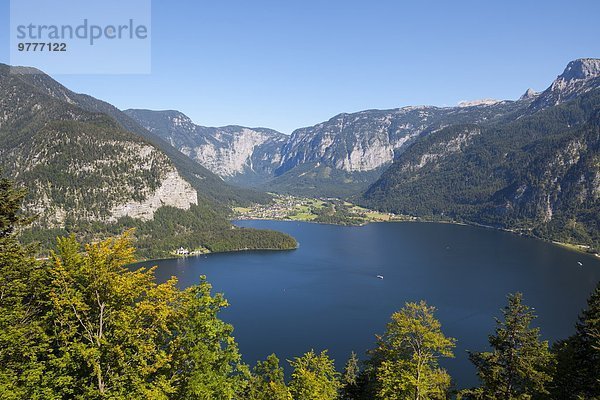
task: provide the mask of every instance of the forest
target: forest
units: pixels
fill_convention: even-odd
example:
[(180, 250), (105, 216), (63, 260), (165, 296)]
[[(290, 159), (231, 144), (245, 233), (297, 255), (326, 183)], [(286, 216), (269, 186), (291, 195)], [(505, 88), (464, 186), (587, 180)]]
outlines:
[(163, 283), (156, 283), (153, 269), (133, 269), (125, 267), (135, 261), (134, 237), (131, 231), (105, 240), (84, 244), (73, 236), (59, 238), (49, 260), (35, 260), (32, 245), (22, 244), (16, 232), (29, 222), (19, 212), (25, 192), (15, 188), (11, 181), (2, 178), (0, 182), (0, 399), (316, 399), (592, 399), (600, 397), (600, 284), (589, 298), (588, 305), (575, 323), (575, 334), (556, 343), (541, 340), (534, 310), (525, 304), (521, 293), (508, 294), (506, 305), (489, 336), (489, 350), (469, 354), (481, 382), (477, 387), (459, 390), (452, 385), (452, 376), (438, 364), (440, 359), (453, 356), (456, 339), (446, 336), (435, 315), (436, 309), (424, 301), (407, 303), (391, 316), (384, 332), (376, 337), (374, 346), (361, 362), (355, 353), (350, 354), (344, 369), (338, 372), (326, 351), (316, 352), (311, 350), (288, 361), (293, 371), (287, 378), (279, 360), (274, 354), (252, 366), (244, 364), (233, 334), (233, 327), (219, 319), (219, 312), (229, 304), (222, 294), (214, 294), (205, 278), (199, 276), (199, 284), (180, 290), (174, 277)]
[[(548, 240), (587, 245), (593, 253), (600, 247), (600, 201), (594, 190), (600, 145), (600, 113), (600, 91), (592, 90), (571, 101), (529, 115), (507, 116), (488, 124), (458, 124), (448, 126), (424, 137), (408, 147), (356, 203), (378, 210), (437, 220), (449, 220), (493, 226)], [(454, 149), (451, 143), (463, 143)]]
[(42, 229), (33, 226), (22, 228), (21, 239), (26, 243), (36, 242), (40, 244), (40, 249), (44, 255), (48, 249), (56, 249), (56, 237), (74, 234), (83, 241), (91, 241), (110, 236), (115, 236), (133, 228), (138, 256), (145, 259), (153, 259), (171, 257), (173, 250), (182, 247), (190, 249), (205, 248), (212, 252), (220, 252), (259, 249), (289, 250), (297, 248), (297, 241), (292, 237), (282, 232), (232, 226), (220, 212), (205, 202), (186, 210), (165, 206), (158, 209), (152, 220), (148, 221), (127, 217), (119, 219), (116, 223), (90, 222), (67, 219), (64, 228)]

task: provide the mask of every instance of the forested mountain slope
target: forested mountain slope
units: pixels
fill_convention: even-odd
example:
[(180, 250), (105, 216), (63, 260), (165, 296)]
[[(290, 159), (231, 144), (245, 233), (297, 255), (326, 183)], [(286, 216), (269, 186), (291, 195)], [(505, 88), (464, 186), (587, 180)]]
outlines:
[[(81, 96), (89, 103), (107, 104), (71, 92), (39, 71), (35, 74), (12, 74), (7, 65), (0, 68), (0, 168), (29, 191), (24, 205), (27, 213), (36, 215), (35, 225), (23, 235), (49, 244), (56, 235), (74, 232), (91, 239), (134, 226), (139, 229), (140, 245), (147, 255), (163, 255), (178, 245), (201, 246), (214, 250), (253, 248), (261, 241), (260, 234), (270, 236), (268, 248), (292, 247), (296, 244), (287, 236), (263, 232), (232, 229), (226, 218), (229, 203), (238, 200), (248, 201), (269, 198), (243, 189), (240, 194), (213, 174), (195, 163), (171, 147), (171, 154), (179, 154), (173, 159), (157, 145), (136, 133), (125, 129), (124, 125), (104, 113), (91, 111), (91, 107), (82, 108), (77, 100)], [(147, 229), (157, 218), (167, 225), (159, 231)]]
[[(25, 73), (16, 75), (12, 74), (13, 78), (17, 78), (21, 83), (53, 98), (77, 107), (88, 112), (105, 114), (113, 119), (122, 129), (140, 136), (166, 154), (181, 175), (197, 189), (200, 194), (218, 203), (231, 204), (246, 204), (250, 202), (265, 202), (270, 200), (269, 196), (259, 192), (230, 186), (224, 183), (218, 176), (187, 157), (158, 135), (147, 130), (119, 109), (108, 103), (88, 95), (74, 92), (40, 71), (32, 68), (20, 67)], [(0, 65), (0, 73), (9, 74), (9, 66)]]
[(600, 101), (599, 60), (584, 59), (572, 62), (550, 87), (536, 98), (522, 114), (487, 124), (458, 124), (436, 131), (414, 143), (401, 154), (379, 180), (368, 189), (362, 198), (363, 204), (383, 210), (436, 218), (448, 218), (512, 229), (548, 239), (591, 245), (597, 249), (600, 243)]

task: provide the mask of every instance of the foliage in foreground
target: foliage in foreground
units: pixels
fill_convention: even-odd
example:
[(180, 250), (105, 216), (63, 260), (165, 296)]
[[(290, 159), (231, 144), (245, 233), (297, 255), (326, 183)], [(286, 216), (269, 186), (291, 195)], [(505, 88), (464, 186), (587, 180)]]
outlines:
[(378, 398), (391, 399), (444, 399), (450, 386), (450, 376), (445, 370), (439, 367), (438, 360), (442, 357), (453, 357), (452, 350), (456, 339), (446, 337), (441, 330), (441, 324), (434, 316), (435, 308), (428, 306), (424, 301), (418, 303), (407, 303), (403, 309), (393, 314), (384, 335), (378, 337), (378, 344), (376, 349), (371, 352), (371, 358), (366, 373), (369, 374), (373, 393)]
[(588, 308), (582, 312), (576, 325), (576, 333), (565, 340), (557, 342), (553, 347), (557, 361), (557, 368), (550, 390), (554, 399), (595, 399), (600, 398), (600, 283), (588, 300)]
[(217, 312), (227, 304), (221, 295), (210, 296), (210, 285), (203, 280), (197, 285), (182, 291), (176, 288), (176, 278), (161, 284), (155, 283), (153, 270), (128, 270), (123, 266), (134, 261), (130, 237), (126, 234), (121, 237), (86, 246), (83, 253), (79, 243), (72, 237), (60, 239), (57, 250), (49, 263), (41, 264), (28, 260), (13, 265), (11, 282), (2, 288), (14, 288), (3, 297), (0, 341), (2, 349), (10, 349), (1, 353), (0, 392), (2, 398), (82, 398), (231, 398), (241, 383), (239, 376), (240, 356), (231, 334), (233, 328), (217, 318)]

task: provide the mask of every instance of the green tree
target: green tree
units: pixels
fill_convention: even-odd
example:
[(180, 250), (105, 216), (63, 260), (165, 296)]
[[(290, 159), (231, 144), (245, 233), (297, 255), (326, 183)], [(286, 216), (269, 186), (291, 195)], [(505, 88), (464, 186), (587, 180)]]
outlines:
[(339, 373), (335, 370), (334, 361), (327, 354), (327, 350), (317, 354), (312, 350), (300, 357), (296, 357), (293, 361), (288, 361), (293, 368), (292, 378), (289, 385), (291, 394), (295, 400), (329, 400), (338, 398), (338, 392), (341, 387), (339, 379)]
[(51, 399), (56, 397), (47, 389), (43, 381), (52, 380), (53, 376), (47, 370), (46, 362), (49, 350), (48, 339), (41, 316), (45, 306), (38, 301), (40, 293), (44, 292), (48, 282), (41, 264), (31, 257), (32, 249), (21, 246), (12, 233), (15, 227), (21, 220), (18, 212), (24, 195), (23, 191), (15, 189), (11, 181), (0, 178), (0, 399)]
[(172, 384), (172, 380), (164, 372), (169, 367), (170, 356), (165, 344), (170, 335), (169, 326), (175, 318), (174, 309), (170, 305), (179, 299), (174, 279), (158, 286), (154, 281), (153, 271), (141, 269), (132, 272), (123, 266), (134, 261), (130, 238), (127, 234), (121, 237), (85, 246), (85, 251), (81, 253), (81, 244), (73, 237), (58, 239), (58, 250), (53, 255), (49, 272), (51, 281), (48, 299), (50, 323), (57, 328), (50, 339), (54, 349), (54, 357), (51, 361), (72, 381), (68, 386), (60, 385), (56, 388), (64, 395), (72, 395), (89, 398), (133, 396), (140, 397), (166, 398), (165, 388)]
[(200, 284), (183, 291), (177, 289), (175, 278), (161, 284), (156, 283), (153, 269), (129, 269), (124, 266), (134, 261), (130, 233), (84, 247), (73, 237), (59, 239), (57, 249), (47, 264), (35, 262), (10, 234), (0, 239), (0, 397), (4, 399), (149, 399), (233, 399), (244, 385), (237, 345), (231, 335), (232, 327), (217, 318), (217, 313), (228, 304), (221, 295), (210, 296), (211, 286), (202, 278)]
[(553, 359), (549, 351), (547, 341), (540, 341), (539, 328), (531, 328), (530, 324), (536, 317), (531, 309), (522, 303), (522, 293), (508, 295), (508, 304), (503, 311), (504, 321), (496, 319), (497, 326), (494, 335), (489, 335), (489, 341), (492, 348), (491, 352), (470, 353), (470, 358), (476, 367), (482, 384), (481, 388), (471, 391), (471, 396), (489, 399), (528, 399), (535, 396), (548, 394), (547, 386), (551, 379), (551, 370), (553, 363)]
[(590, 399), (600, 398), (600, 282), (595, 289), (588, 300), (587, 309), (583, 311), (576, 326), (576, 333), (567, 339), (556, 343), (552, 348), (557, 360), (557, 367), (554, 375), (551, 392), (554, 399), (577, 399), (581, 398)]
[(358, 379), (360, 371), (358, 358), (355, 352), (353, 351), (350, 356), (346, 363), (342, 377), (341, 381), (342, 387), (341, 394), (341, 398), (345, 400), (353, 400), (358, 398)]
[(247, 400), (292, 400), (291, 394), (285, 383), (283, 368), (280, 366), (279, 361), (275, 354), (271, 354), (265, 361), (259, 361), (254, 368), (250, 377), (247, 392), (243, 398)]
[(452, 349), (455, 345), (455, 339), (446, 337), (441, 330), (441, 323), (434, 317), (435, 308), (429, 306), (422, 300), (418, 303), (406, 303), (405, 307), (398, 312), (394, 313), (384, 335), (378, 337), (378, 346), (372, 353), (371, 363), (376, 382), (376, 394), (378, 398), (387, 399), (413, 399), (417, 400), (432, 399), (445, 399), (450, 385), (450, 377), (446, 371), (439, 367), (438, 361), (440, 357), (453, 357)]
[(170, 341), (170, 348), (173, 360), (168, 372), (176, 377), (176, 385), (177, 389), (175, 399), (195, 399), (218, 400), (235, 398), (244, 388), (244, 371), (237, 345), (232, 335), (233, 327), (218, 318), (218, 314), (221, 309), (229, 305), (221, 294), (211, 295), (211, 287), (202, 275), (200, 284), (186, 289), (183, 293)]
[(13, 183), (11, 180), (4, 178), (0, 178), (0, 238), (10, 235), (17, 224), (23, 219), (19, 214), (19, 211), (26, 192), (15, 188)]

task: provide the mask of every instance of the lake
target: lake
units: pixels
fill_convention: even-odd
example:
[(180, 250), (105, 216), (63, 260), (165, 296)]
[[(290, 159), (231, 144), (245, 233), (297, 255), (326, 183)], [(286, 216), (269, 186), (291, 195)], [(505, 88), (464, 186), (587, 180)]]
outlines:
[(383, 332), (391, 314), (409, 301), (425, 300), (435, 306), (445, 334), (457, 338), (456, 358), (442, 361), (459, 387), (474, 386), (478, 382), (467, 356), (467, 350), (480, 351), (487, 349), (487, 336), (494, 331), (494, 316), (500, 316), (508, 293), (519, 291), (524, 292), (524, 302), (535, 309), (539, 317), (534, 324), (540, 327), (543, 339), (552, 341), (572, 335), (577, 316), (600, 277), (600, 259), (570, 251), (548, 243), (491, 229), (437, 223), (380, 223), (357, 227), (347, 227), (283, 221), (236, 221), (239, 226), (274, 229), (291, 234), (300, 242), (298, 250), (279, 252), (258, 251), (221, 254), (150, 262), (159, 265), (157, 276), (161, 282), (175, 274), (183, 287), (197, 283), (199, 275), (206, 275), (215, 291), (224, 293), (231, 305), (220, 316), (235, 327), (234, 335), (246, 362), (251, 364), (274, 352), (282, 361), (310, 350), (328, 349), (340, 370), (353, 349), (363, 359), (366, 350), (374, 346), (374, 334)]

